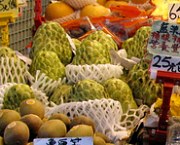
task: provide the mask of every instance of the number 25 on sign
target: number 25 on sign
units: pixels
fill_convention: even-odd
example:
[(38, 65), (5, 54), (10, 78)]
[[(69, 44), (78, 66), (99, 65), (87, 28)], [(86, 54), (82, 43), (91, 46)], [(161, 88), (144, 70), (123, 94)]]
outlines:
[(150, 69), (151, 73), (151, 78), (156, 79), (156, 74), (158, 70), (170, 72), (180, 73), (180, 57), (178, 57), (172, 56), (174, 57), (167, 55), (161, 55), (157, 54), (159, 55), (154, 55), (152, 60)]

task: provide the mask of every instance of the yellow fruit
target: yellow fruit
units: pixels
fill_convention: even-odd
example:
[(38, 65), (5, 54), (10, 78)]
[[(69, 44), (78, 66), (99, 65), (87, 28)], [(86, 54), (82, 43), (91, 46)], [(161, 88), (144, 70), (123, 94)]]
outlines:
[(59, 2), (51, 3), (46, 7), (45, 12), (45, 19), (47, 20), (51, 20), (64, 17), (69, 15), (73, 13), (74, 13), (73, 7), (72, 9), (69, 5), (68, 5), (65, 3), (61, 1)]
[(94, 17), (109, 16), (111, 13), (109, 9), (101, 5), (97, 4), (90, 4), (92, 5), (88, 5), (83, 8), (82, 9), (80, 13), (80, 16), (83, 17), (85, 16)]
[[(179, 107), (180, 109), (180, 95), (174, 93), (171, 95), (170, 108), (170, 112), (171, 116), (180, 116)], [(162, 104), (162, 99), (160, 98), (159, 97), (155, 103), (154, 109), (155, 108), (160, 108)]]
[(101, 5), (105, 5), (106, 1), (107, 0), (97, 0), (97, 4), (98, 3)]
[(29, 114), (33, 114), (39, 116), (41, 119), (44, 118), (45, 111), (45, 107), (43, 103), (38, 100), (34, 99), (27, 99), (23, 101), (22, 101), (20, 105), (20, 112), (21, 116), (23, 116)]
[(114, 0), (106, 2), (105, 7), (109, 7), (107, 8), (114, 6), (127, 5), (128, 5), (128, 3), (124, 1), (117, 1)]
[(82, 124), (74, 126), (67, 132), (66, 137), (80, 137), (93, 136), (93, 130), (92, 126)]

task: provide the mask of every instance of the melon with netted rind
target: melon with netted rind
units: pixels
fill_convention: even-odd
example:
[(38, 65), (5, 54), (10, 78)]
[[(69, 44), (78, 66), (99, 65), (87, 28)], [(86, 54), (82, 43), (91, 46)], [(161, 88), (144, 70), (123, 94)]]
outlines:
[(32, 63), (29, 70), (32, 75), (34, 76), (36, 75), (36, 71), (39, 70), (41, 70), (39, 71), (45, 74), (50, 78), (54, 80), (58, 80), (60, 78), (64, 78), (65, 76), (65, 67), (61, 62), (58, 57), (56, 53), (51, 51), (40, 51), (35, 55), (37, 56), (33, 58)]

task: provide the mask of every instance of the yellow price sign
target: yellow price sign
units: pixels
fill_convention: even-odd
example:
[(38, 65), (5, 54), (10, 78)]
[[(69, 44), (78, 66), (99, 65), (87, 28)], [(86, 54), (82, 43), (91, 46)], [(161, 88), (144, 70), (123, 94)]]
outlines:
[(18, 17), (18, 5), (17, 0), (0, 0), (0, 18), (13, 18)]

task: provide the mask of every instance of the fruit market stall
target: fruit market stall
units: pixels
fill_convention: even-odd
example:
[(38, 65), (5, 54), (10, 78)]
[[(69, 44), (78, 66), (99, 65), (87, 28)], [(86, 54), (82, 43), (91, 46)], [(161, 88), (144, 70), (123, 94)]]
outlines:
[(35, 0), (34, 13), (34, 28), (32, 31), (32, 43), (27, 43), (28, 48), (24, 47), (24, 51), (20, 52), (10, 46), (6, 43), (1, 43), (0, 52), (0, 125), (0, 144), (5, 145), (40, 145), (44, 144), (51, 145), (61, 144), (112, 145), (124, 145), (132, 144), (136, 145), (151, 144), (179, 143), (178, 132), (180, 122), (179, 119), (179, 78), (180, 78), (178, 66), (179, 54), (179, 31), (180, 27), (178, 23), (179, 11), (180, 5), (178, 1), (144, 0), (119, 1), (91, 0), (75, 0), (53, 1), (49, 2), (43, 11), (41, 0)]

